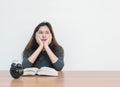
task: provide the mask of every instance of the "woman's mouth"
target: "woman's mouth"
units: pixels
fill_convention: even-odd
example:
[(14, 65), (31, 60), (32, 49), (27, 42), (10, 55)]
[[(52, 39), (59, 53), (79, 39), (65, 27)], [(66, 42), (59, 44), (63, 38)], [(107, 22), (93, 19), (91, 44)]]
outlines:
[(41, 39), (42, 41), (46, 41), (48, 39)]

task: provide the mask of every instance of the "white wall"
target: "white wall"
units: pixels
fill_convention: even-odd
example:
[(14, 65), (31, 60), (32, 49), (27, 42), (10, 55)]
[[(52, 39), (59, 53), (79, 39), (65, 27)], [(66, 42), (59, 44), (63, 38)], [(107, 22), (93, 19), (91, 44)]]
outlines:
[(0, 0), (0, 70), (9, 70), (12, 60), (17, 59), (21, 59), (21, 54), (24, 48), (28, 42), (32, 34), (34, 29), (37, 25), (38, 24), (43, 21), (49, 21), (52, 25), (57, 39), (59, 43), (63, 46), (65, 53), (65, 65), (64, 70), (120, 70), (120, 15), (120, 1), (118, 0), (58, 0), (4, 0)]

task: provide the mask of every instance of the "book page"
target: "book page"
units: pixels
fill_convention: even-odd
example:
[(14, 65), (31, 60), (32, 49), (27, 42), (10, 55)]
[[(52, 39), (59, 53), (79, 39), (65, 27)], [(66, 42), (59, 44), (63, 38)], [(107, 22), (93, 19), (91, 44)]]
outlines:
[(33, 67), (29, 68), (25, 68), (24, 71), (23, 75), (35, 75), (37, 73), (38, 69), (39, 68)]
[(53, 68), (47, 67), (43, 67), (39, 69), (37, 73), (39, 75), (54, 76), (58, 76), (58, 71), (57, 71)]

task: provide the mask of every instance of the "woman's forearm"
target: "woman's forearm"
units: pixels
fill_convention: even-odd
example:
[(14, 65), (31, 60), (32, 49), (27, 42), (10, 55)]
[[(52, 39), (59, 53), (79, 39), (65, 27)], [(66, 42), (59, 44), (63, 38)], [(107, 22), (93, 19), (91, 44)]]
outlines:
[(41, 46), (39, 46), (35, 51), (28, 59), (31, 63), (34, 63), (38, 56), (42, 50), (44, 48)]
[(48, 45), (46, 45), (45, 48), (48, 55), (52, 63), (55, 63), (58, 59), (56, 55), (52, 52)]

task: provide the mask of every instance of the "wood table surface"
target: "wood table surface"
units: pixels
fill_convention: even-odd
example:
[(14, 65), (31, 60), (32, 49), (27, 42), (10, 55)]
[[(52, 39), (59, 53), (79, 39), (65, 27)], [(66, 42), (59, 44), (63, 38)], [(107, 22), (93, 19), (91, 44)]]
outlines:
[(41, 76), (24, 76), (24, 77), (22, 76), (18, 79), (16, 79), (12, 78), (9, 72), (10, 71), (0, 71), (0, 87), (120, 87), (120, 71), (61, 71), (59, 72), (59, 76), (57, 77)]

